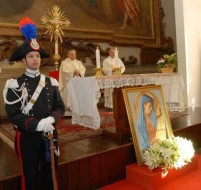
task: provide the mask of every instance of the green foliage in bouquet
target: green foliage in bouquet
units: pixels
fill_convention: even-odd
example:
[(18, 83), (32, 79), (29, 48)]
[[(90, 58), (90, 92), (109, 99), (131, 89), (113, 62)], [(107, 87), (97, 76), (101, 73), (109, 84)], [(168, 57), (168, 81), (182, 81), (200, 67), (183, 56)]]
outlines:
[(157, 69), (159, 73), (161, 68), (165, 68), (169, 67), (167, 68), (173, 67), (171, 68), (176, 69), (177, 65), (177, 55), (178, 54), (174, 53), (170, 55), (164, 54), (166, 55), (162, 55), (164, 56), (158, 60), (157, 65)]

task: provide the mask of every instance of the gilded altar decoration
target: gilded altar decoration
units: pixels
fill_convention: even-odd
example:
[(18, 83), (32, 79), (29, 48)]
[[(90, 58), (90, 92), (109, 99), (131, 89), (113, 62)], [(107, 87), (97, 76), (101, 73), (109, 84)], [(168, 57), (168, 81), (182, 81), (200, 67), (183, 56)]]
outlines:
[(176, 70), (177, 64), (177, 55), (178, 54), (174, 53), (170, 55), (168, 55), (166, 54), (161, 57), (158, 61), (157, 64), (157, 68), (158, 72), (166, 73), (170, 73), (174, 71), (175, 68)]
[(103, 76), (102, 70), (101, 66), (100, 68), (96, 68), (95, 70), (96, 72), (95, 76)]
[(51, 12), (49, 9), (48, 12), (46, 16), (42, 16), (41, 20), (42, 24), (44, 24), (47, 30), (46, 30), (45, 34), (49, 34), (50, 36), (50, 41), (52, 42), (54, 38), (55, 44), (55, 53), (53, 57), (55, 62), (54, 63), (57, 71), (58, 69), (60, 56), (58, 52), (59, 41), (59, 39), (61, 43), (63, 42), (62, 39), (63, 34), (64, 36), (63, 29), (67, 29), (69, 27), (70, 23), (69, 19), (64, 15), (64, 12), (61, 12), (59, 7), (56, 5), (54, 5)]

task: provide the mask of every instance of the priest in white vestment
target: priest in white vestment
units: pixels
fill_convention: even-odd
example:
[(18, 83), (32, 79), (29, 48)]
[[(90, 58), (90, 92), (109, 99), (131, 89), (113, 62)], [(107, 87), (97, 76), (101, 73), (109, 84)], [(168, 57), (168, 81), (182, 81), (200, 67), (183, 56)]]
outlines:
[[(120, 67), (121, 73), (122, 75), (125, 71), (125, 66), (121, 59), (117, 57), (115, 57), (115, 50), (114, 48), (110, 48), (109, 51), (109, 55), (103, 62), (103, 71), (104, 75), (109, 76), (113, 75), (114, 71), (114, 68), (116, 68)], [(109, 88), (104, 90), (104, 105), (106, 108), (113, 109), (113, 89), (111, 88)]]
[(68, 54), (66, 59), (62, 61), (60, 66), (59, 73), (59, 90), (64, 103), (67, 111), (69, 107), (67, 99), (68, 99), (68, 93), (67, 86), (69, 82), (69, 80), (73, 78), (84, 77), (86, 69), (82, 63), (82, 62), (76, 59), (76, 51), (73, 49), (72, 49), (68, 51)]

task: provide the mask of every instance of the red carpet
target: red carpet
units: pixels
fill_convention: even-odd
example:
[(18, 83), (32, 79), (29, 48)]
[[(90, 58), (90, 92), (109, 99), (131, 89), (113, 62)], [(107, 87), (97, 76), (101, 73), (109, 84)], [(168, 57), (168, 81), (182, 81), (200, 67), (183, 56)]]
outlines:
[(102, 188), (100, 189), (103, 190), (201, 190), (201, 156), (195, 156), (197, 157), (198, 167), (192, 171), (186, 174), (176, 178), (175, 180), (170, 180), (172, 181), (168, 183), (163, 185), (158, 188), (145, 188), (136, 184), (130, 180), (127, 179), (123, 180), (117, 182)]
[[(103, 129), (107, 127), (111, 127), (115, 126), (115, 121), (113, 117), (113, 112), (100, 112), (101, 124), (100, 129), (96, 130), (94, 130), (90, 128), (84, 127), (77, 125), (73, 125), (71, 122), (71, 118), (65, 117), (58, 123), (56, 127), (57, 127), (59, 136), (59, 144), (61, 145), (65, 143), (79, 140), (89, 138), (96, 136), (97, 136), (103, 133)], [(14, 142), (15, 135), (15, 131), (12, 126), (9, 122), (6, 122), (0, 125), (0, 132), (2, 133), (12, 141)]]

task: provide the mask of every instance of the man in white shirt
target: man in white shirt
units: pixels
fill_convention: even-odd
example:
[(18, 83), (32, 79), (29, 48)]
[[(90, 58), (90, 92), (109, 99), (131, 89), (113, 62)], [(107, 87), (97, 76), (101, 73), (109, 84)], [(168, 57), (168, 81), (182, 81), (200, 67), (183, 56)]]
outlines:
[[(106, 76), (110, 76), (113, 75), (114, 71), (114, 68), (116, 68), (120, 67), (121, 73), (122, 75), (125, 71), (125, 66), (120, 58), (115, 58), (115, 50), (114, 48), (110, 48), (109, 51), (109, 55), (103, 62), (103, 72)], [(106, 89), (104, 90), (104, 94), (105, 100), (104, 105), (106, 108), (113, 109), (113, 90), (111, 87), (110, 89)]]
[(82, 63), (82, 62), (76, 59), (76, 52), (74, 49), (70, 49), (68, 52), (67, 57), (64, 61), (62, 61), (60, 66), (59, 73), (59, 90), (62, 98), (65, 105), (66, 109), (69, 109), (69, 105), (67, 100), (68, 96), (68, 93), (67, 86), (71, 78), (80, 77), (84, 77), (86, 69)]

